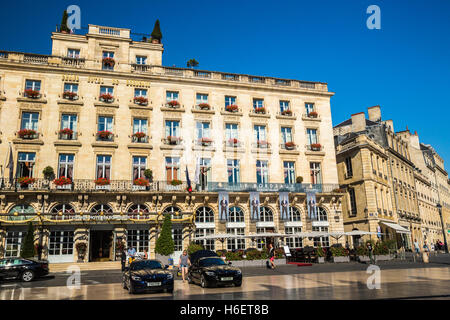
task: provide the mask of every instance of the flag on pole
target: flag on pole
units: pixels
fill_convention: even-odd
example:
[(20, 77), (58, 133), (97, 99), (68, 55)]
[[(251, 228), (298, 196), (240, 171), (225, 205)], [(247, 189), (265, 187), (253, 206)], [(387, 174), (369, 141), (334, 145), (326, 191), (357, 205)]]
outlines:
[(187, 189), (187, 190), (189, 193), (192, 192), (192, 188), (190, 178), (189, 180), (189, 175), (187, 166), (186, 165), (186, 169), (185, 171), (186, 175)]
[(9, 158), (8, 163), (6, 167), (7, 168), (9, 168), (9, 180), (10, 184), (13, 184), (14, 174), (14, 170), (13, 153), (11, 143), (9, 143)]

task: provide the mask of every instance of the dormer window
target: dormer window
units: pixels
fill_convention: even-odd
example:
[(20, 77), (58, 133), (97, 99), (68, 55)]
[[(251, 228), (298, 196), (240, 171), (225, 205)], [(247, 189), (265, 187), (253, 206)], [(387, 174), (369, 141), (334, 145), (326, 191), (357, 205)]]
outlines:
[(140, 65), (144, 65), (147, 64), (147, 57), (145, 56), (136, 56), (136, 64)]
[(79, 58), (80, 56), (80, 50), (76, 49), (68, 49), (67, 56), (67, 57), (72, 58)]

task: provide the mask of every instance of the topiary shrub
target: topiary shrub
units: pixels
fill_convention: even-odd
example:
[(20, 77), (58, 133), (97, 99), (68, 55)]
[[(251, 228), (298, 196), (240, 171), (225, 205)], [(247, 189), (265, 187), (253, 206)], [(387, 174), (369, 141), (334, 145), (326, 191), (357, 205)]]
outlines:
[(334, 247), (330, 247), (330, 249), (332, 256), (336, 257), (343, 256), (348, 256), (348, 251), (344, 248), (341, 246), (338, 246)]
[(156, 242), (155, 251), (155, 253), (165, 256), (167, 256), (173, 253), (174, 251), (174, 242), (172, 238), (172, 224), (170, 215), (165, 215), (164, 220), (162, 227), (161, 232)]
[(42, 172), (44, 176), (44, 178), (49, 180), (53, 180), (55, 176), (54, 171), (54, 169), (50, 166), (48, 166), (44, 168)]
[(155, 23), (154, 28), (151, 34), (151, 38), (154, 39), (158, 40), (160, 42), (162, 38), (162, 34), (160, 28), (160, 23), (158, 18)]
[(31, 222), (30, 222), (28, 226), (28, 229), (26, 234), (22, 245), (21, 248), (20, 256), (23, 258), (32, 258), (35, 256), (34, 235), (34, 228)]
[(188, 255), (190, 255), (200, 250), (204, 250), (204, 247), (201, 245), (194, 242), (191, 242), (188, 247), (187, 249)]
[(301, 184), (303, 181), (303, 177), (301, 176), (297, 176), (296, 179), (296, 183), (297, 183)]

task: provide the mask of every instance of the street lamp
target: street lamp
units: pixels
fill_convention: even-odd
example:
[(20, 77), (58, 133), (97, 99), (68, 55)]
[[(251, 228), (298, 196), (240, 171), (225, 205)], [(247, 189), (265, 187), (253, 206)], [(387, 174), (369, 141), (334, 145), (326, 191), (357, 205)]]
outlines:
[(442, 230), (444, 239), (444, 249), (446, 253), (449, 253), (448, 248), (447, 240), (446, 236), (446, 232), (443, 220), (442, 211), (442, 207), (440, 203), (439, 202), (436, 206), (439, 212), (441, 223)]

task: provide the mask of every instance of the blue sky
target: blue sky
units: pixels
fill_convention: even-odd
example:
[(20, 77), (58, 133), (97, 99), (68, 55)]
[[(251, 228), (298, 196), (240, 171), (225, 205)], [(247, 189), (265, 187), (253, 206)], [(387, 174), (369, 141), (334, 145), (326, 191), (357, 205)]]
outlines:
[[(407, 124), (411, 131), (417, 130), (422, 142), (432, 144), (445, 160), (450, 161), (450, 130), (446, 130), (450, 117), (448, 93), (450, 89), (450, 0), (396, 0), (392, 1), (372, 0), (268, 1), (264, 0), (226, 1), (209, 0), (185, 1), (150, 0), (146, 1), (26, 1), (3, 3), (0, 12), (0, 50), (20, 51), (49, 54), (51, 50), (50, 34), (61, 21), (62, 11), (70, 4), (80, 5), (82, 25), (95, 24), (130, 28), (136, 33), (151, 33), (155, 19), (160, 19), (165, 49), (163, 60), (164, 65), (184, 67), (187, 60), (193, 58), (199, 61), (201, 69), (327, 82), (330, 90), (336, 93), (331, 102), (334, 125), (348, 118), (353, 113), (364, 111), (370, 106), (381, 104), (383, 119), (393, 119), (395, 130), (404, 130)], [(381, 8), (381, 30), (369, 30), (366, 26), (366, 9), (373, 3)]]

